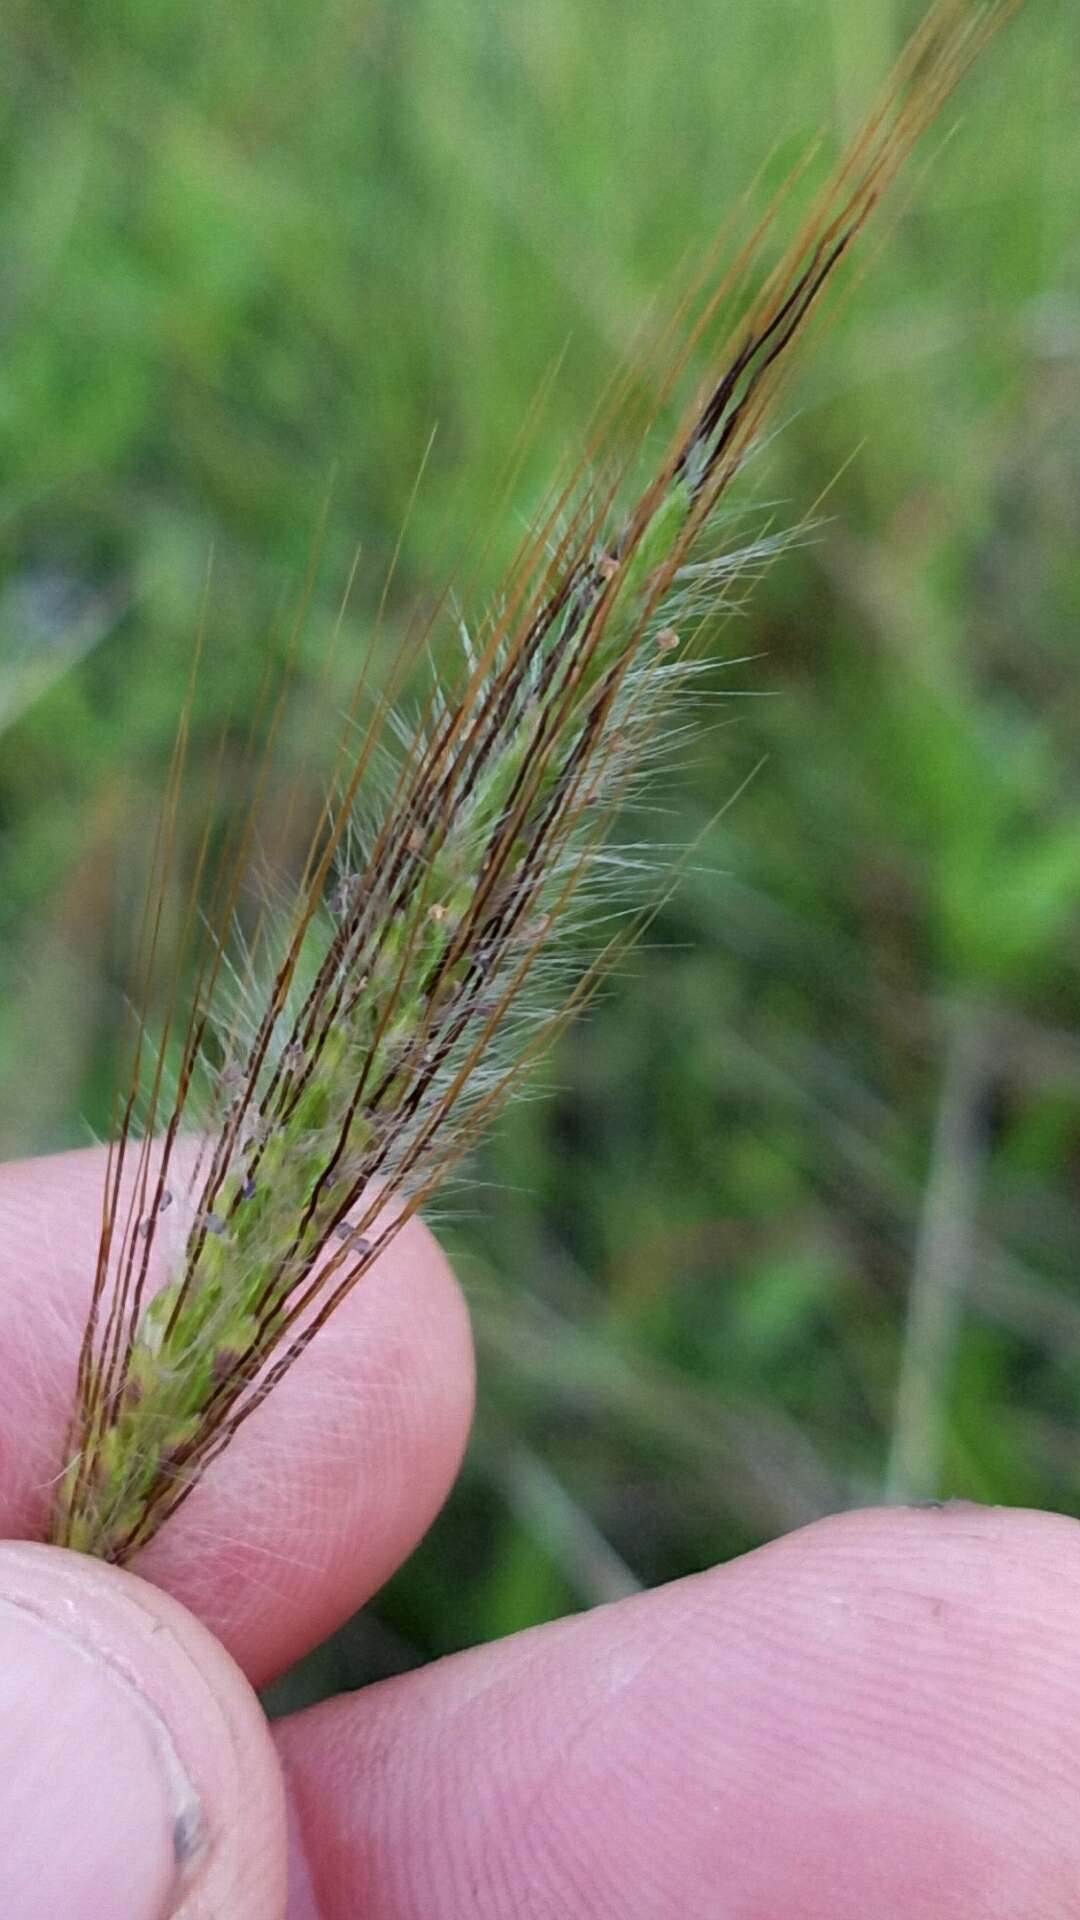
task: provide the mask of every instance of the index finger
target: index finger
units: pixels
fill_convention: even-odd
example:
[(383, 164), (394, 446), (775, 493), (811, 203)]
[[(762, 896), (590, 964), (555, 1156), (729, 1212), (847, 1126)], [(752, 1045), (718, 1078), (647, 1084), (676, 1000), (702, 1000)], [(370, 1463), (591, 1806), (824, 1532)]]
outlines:
[[(217, 1634), (255, 1685), (262, 1685), (332, 1631), (390, 1575), (433, 1519), (458, 1469), (472, 1412), (473, 1362), (466, 1309), (447, 1263), (426, 1229), (416, 1220), (406, 1225), (290, 1372), (244, 1425), (181, 1509), (133, 1563), (134, 1569), (179, 1598)], [(42, 1539), (68, 1440), (77, 1358), (96, 1256), (104, 1153), (95, 1149), (0, 1167), (0, 1437), (0, 1536)]]

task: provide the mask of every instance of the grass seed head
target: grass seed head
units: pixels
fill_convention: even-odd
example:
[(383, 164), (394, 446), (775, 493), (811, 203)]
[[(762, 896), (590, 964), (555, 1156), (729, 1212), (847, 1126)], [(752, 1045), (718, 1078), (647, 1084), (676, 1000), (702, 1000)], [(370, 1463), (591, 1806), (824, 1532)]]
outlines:
[[(694, 672), (692, 637), (711, 612), (728, 610), (776, 549), (771, 539), (733, 540), (729, 500), (826, 290), (921, 135), (1014, 0), (939, 0), (809, 218), (742, 315), (647, 487), (621, 512), (617, 484), (563, 497), (526, 539), (499, 601), (475, 632), (463, 631), (463, 669), (455, 685), (435, 684), (419, 722), (403, 726), (384, 699), (349, 763), (291, 911), (262, 944), (276, 950), (268, 984), (257, 992), (258, 966), (230, 963), (224, 941), (209, 944), (169, 1098), (160, 1045), (141, 1134), (133, 1094), (125, 1104), (107, 1173), (97, 1269), (80, 1364), (69, 1463), (59, 1486), (52, 1538), (116, 1561), (127, 1560), (189, 1495), (202, 1472), (288, 1369), (405, 1220), (454, 1168), (625, 942), (621, 928), (599, 949), (594, 932), (619, 863), (603, 850), (612, 817), (627, 789), (662, 750), (672, 702)], [(168, 861), (187, 723), (185, 714), (163, 819), (158, 870)], [(219, 924), (228, 924), (240, 885), (243, 847), (216, 896)], [(382, 809), (370, 806), (371, 770), (392, 766)], [(720, 290), (690, 333), (704, 336), (723, 303)], [(152, 961), (161, 911), (149, 906), (146, 945)], [(133, 1077), (144, 1073), (145, 1036), (137, 1034)], [(216, 1049), (208, 1098), (196, 1090)]]

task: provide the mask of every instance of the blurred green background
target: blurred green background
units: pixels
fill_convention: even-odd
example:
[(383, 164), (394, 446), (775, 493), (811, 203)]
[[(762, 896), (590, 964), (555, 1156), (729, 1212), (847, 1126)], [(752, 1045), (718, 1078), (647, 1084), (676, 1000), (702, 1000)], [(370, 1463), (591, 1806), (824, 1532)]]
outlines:
[[(662, 786), (662, 837), (702, 847), (648, 939), (501, 1129), (443, 1224), (474, 1311), (482, 1374), (476, 1437), (463, 1481), (429, 1539), (380, 1600), (275, 1696), (285, 1703), (700, 1567), (837, 1507), (901, 1493), (1080, 1507), (1080, 778), (1076, 638), (1080, 593), (1080, 20), (1068, 0), (1031, 0), (944, 123), (904, 212), (792, 388), (759, 485), (791, 523), (831, 484), (822, 526), (769, 573), (748, 614), (716, 636), (717, 687), (738, 693)], [(0, 30), (4, 93), (0, 207), (0, 1052), (5, 1156), (75, 1145), (105, 1130), (148, 842), (213, 557), (192, 749), (192, 832), (223, 726), (225, 798), (245, 797), (244, 725), (267, 663), (280, 657), (317, 547), (266, 826), (268, 857), (288, 869), (318, 802), (328, 700), (343, 707), (433, 425), (438, 429), (389, 600), (385, 657), (478, 530), (492, 540), (469, 576), (477, 605), (656, 296), (662, 305), (760, 167), (773, 179), (821, 125), (834, 145), (854, 125), (919, 9), (884, 0), (233, 0), (121, 0), (107, 9), (8, 0)], [(516, 480), (513, 512), (493, 522), (502, 475), (536, 391), (560, 353), (563, 363)], [(325, 651), (356, 545), (362, 564), (328, 682)], [(765, 764), (717, 825), (706, 825), (764, 756)]]

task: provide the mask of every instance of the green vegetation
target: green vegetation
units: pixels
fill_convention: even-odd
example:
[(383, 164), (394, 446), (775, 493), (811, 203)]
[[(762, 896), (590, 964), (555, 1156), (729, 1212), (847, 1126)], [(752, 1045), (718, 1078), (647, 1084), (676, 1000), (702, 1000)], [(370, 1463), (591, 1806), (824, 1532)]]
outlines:
[[(1080, 1303), (1076, 1291), (1080, 1133), (1080, 809), (1077, 804), (1080, 275), (1076, 28), (1068, 5), (1032, 0), (960, 100), (955, 127), (804, 369), (757, 480), (783, 526), (830, 488), (815, 535), (779, 562), (716, 644), (719, 687), (739, 692), (664, 791), (663, 837), (702, 848), (649, 938), (543, 1076), (549, 1090), (507, 1118), (447, 1230), (474, 1306), (483, 1401), (471, 1466), (450, 1509), (377, 1612), (325, 1657), (326, 1676), (354, 1678), (722, 1557), (826, 1509), (894, 1487), (1076, 1508), (1080, 1498)], [(269, 866), (296, 867), (320, 796), (325, 703), (342, 710), (404, 524), (380, 651), (388, 663), (416, 605), (429, 605), (454, 567), (480, 602), (520, 531), (500, 503), (520, 428), (554, 362), (562, 362), (514, 481), (515, 513), (534, 509), (643, 320), (759, 172), (758, 205), (816, 128), (850, 129), (917, 11), (889, 0), (518, 2), (326, 0), (34, 8), (14, 0), (0, 29), (8, 91), (3, 149), (2, 608), (0, 667), (0, 1146), (12, 1155), (104, 1134), (154, 807), (161, 790), (213, 553), (192, 749), (191, 846), (226, 727), (221, 795), (243, 801), (246, 729), (268, 662), (283, 659), (314, 547), (319, 553), (286, 710), (263, 847)], [(357, 543), (359, 576), (330, 669), (326, 648)], [(767, 763), (715, 825), (706, 827), (764, 755)], [(436, 435), (414, 508), (408, 506), (433, 424)]]

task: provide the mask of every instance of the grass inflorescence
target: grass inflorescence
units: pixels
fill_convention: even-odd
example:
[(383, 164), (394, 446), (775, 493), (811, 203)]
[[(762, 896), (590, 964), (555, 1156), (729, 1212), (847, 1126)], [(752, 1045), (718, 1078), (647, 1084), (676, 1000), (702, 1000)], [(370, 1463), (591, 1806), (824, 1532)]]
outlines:
[[(461, 669), (453, 684), (434, 683), (426, 712), (405, 727), (384, 698), (348, 759), (290, 912), (263, 930), (258, 953), (231, 965), (222, 940), (211, 941), (169, 1092), (161, 1040), (140, 1113), (148, 1039), (138, 1033), (132, 1082), (109, 1161), (91, 1311), (81, 1353), (70, 1457), (59, 1485), (53, 1539), (122, 1562), (150, 1539), (408, 1218), (458, 1163), (550, 1037), (581, 1003), (627, 935), (603, 930), (608, 828), (621, 799), (664, 740), (671, 703), (694, 669), (694, 637), (758, 567), (770, 543), (737, 541), (726, 507), (823, 295), (916, 143), (1014, 1), (942, 0), (910, 45), (885, 93), (798, 234), (714, 355), (715, 372), (684, 416), (651, 480), (626, 506), (628, 461), (588, 486), (564, 488), (526, 539), (498, 602), (474, 631), (461, 625)], [(700, 313), (664, 376), (672, 380), (754, 272), (771, 227), (768, 217)], [(240, 855), (217, 900), (219, 924), (228, 925), (243, 871)], [(158, 929), (151, 901), (145, 943), (152, 958)], [(167, 863), (171, 828), (167, 805), (158, 862)], [(183, 727), (170, 803), (175, 806), (183, 754)]]

